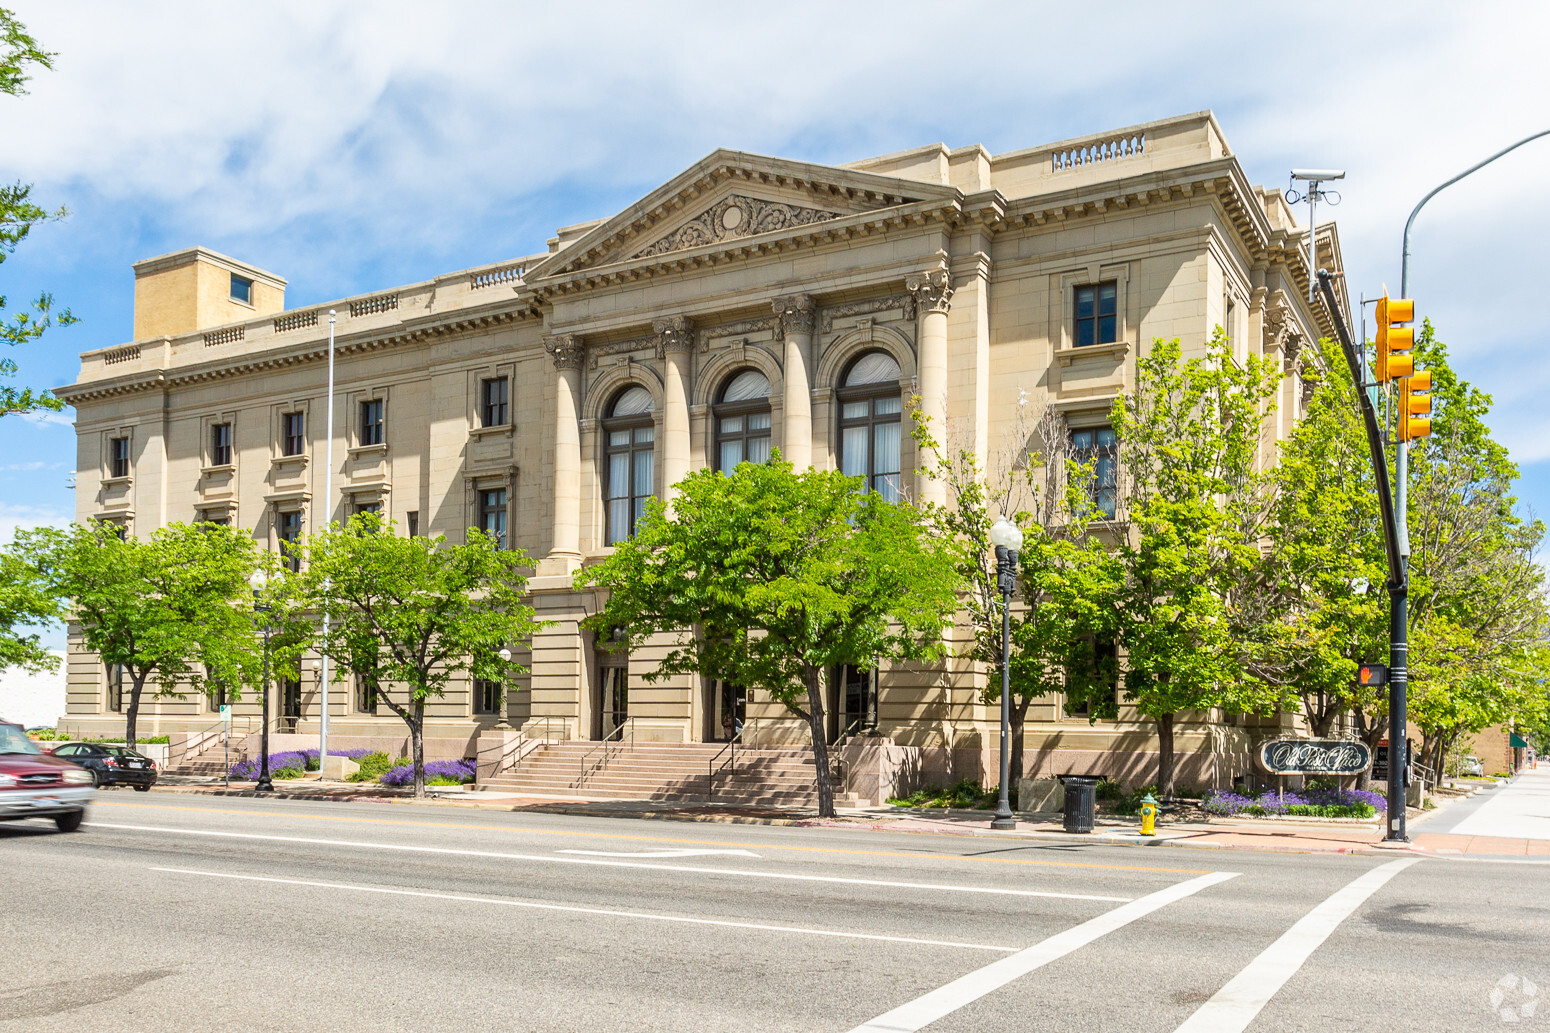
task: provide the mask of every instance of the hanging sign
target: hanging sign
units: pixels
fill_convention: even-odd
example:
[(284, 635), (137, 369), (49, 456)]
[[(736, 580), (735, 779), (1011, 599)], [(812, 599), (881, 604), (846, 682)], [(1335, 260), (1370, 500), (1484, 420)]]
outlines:
[(1276, 740), (1263, 743), (1260, 748), (1259, 756), (1261, 767), (1269, 773), (1278, 775), (1307, 774), (1354, 775), (1366, 770), (1372, 760), (1370, 751), (1366, 744), (1356, 740)]

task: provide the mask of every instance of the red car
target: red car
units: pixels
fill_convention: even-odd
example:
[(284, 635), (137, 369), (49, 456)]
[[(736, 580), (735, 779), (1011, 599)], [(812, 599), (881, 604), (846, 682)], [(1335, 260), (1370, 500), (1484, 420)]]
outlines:
[(0, 723), (0, 821), (39, 817), (51, 817), (62, 832), (73, 832), (81, 826), (94, 792), (91, 773), (65, 760), (45, 755), (19, 725)]

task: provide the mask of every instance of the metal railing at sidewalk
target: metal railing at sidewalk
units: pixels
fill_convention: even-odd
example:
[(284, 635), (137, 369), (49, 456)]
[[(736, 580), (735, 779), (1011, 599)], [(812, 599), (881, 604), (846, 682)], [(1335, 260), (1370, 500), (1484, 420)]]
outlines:
[(245, 716), (241, 718), (233, 718), (230, 722), (222, 721), (203, 729), (189, 732), (180, 752), (174, 754), (169, 746), (167, 761), (166, 765), (168, 769), (178, 765), (195, 761), (203, 754), (222, 746), (229, 734), (234, 739), (238, 736), (237, 727), (238, 721), (243, 725), (241, 734), (244, 738), (252, 732), (252, 719)]
[[(735, 774), (736, 756), (736, 748), (747, 726), (736, 731), (723, 748), (714, 755), (707, 763), (707, 796), (714, 796), (715, 792), (717, 773), (720, 767), (728, 768), (726, 776), (728, 780)], [(723, 765), (717, 766), (723, 755), (727, 755), (729, 760)]]
[[(610, 732), (594, 747), (586, 752), (581, 759), (579, 776), (575, 786), (579, 789), (585, 787), (587, 779), (606, 768), (616, 752), (626, 748), (626, 734), (628, 739), (628, 748), (634, 750), (634, 718), (628, 718)], [(600, 752), (602, 756), (593, 763), (592, 758)]]

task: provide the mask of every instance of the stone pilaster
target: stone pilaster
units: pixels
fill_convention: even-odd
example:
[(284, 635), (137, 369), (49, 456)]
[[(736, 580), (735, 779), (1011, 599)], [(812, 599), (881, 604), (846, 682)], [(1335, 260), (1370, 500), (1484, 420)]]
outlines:
[(670, 503), (674, 497), (676, 484), (689, 474), (691, 467), (691, 449), (688, 400), (691, 393), (691, 371), (694, 337), (693, 323), (686, 315), (655, 320), (653, 329), (657, 337), (657, 349), (665, 364), (664, 394), (662, 412), (663, 439), (660, 450), (664, 499)]
[(816, 302), (811, 295), (801, 294), (774, 299), (773, 308), (779, 321), (784, 345), (784, 384), (783, 413), (784, 431), (781, 449), (783, 457), (799, 471), (812, 465), (811, 373), (812, 347), (816, 318)]
[(545, 349), (553, 359), (556, 370), (556, 402), (554, 436), (553, 521), (550, 552), (541, 565), (540, 574), (567, 575), (580, 561), (579, 534), (580, 529), (581, 463), (579, 424), (579, 406), (581, 395), (581, 373), (585, 358), (585, 343), (578, 335), (567, 334), (547, 337), (544, 342)]
[[(954, 292), (950, 275), (945, 269), (937, 269), (907, 278), (906, 286), (917, 302), (919, 326), (918, 341), (918, 378), (921, 413), (926, 417), (931, 434), (945, 447), (946, 442), (948, 345), (947, 340), (947, 318)], [(946, 502), (946, 486), (939, 477), (929, 476), (922, 479), (916, 491), (922, 500), (942, 504)]]

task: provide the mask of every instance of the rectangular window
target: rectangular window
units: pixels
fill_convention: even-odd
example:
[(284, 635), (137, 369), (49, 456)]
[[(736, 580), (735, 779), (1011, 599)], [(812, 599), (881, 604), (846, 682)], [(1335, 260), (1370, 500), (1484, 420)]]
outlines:
[(252, 304), (252, 280), (233, 274), (230, 278), (230, 297), (234, 300), (246, 304)]
[(1115, 519), (1117, 510), (1117, 440), (1112, 427), (1074, 429), (1071, 433), (1071, 457), (1080, 464), (1091, 464), (1091, 479), (1088, 486), (1089, 495), (1098, 511), (1107, 519)]
[(211, 448), (210, 461), (212, 466), (226, 466), (232, 463), (232, 425), (228, 423), (212, 424), (211, 431)]
[(355, 503), (354, 510), (355, 515), (368, 514), (373, 514), (377, 516), (380, 521), (382, 518), (382, 506), (381, 502)]
[(650, 425), (608, 430), (608, 475), (606, 485), (607, 523), (606, 544), (612, 545), (632, 537), (654, 490), (654, 427)]
[(498, 681), (482, 679), (474, 679), (474, 714), (499, 714), (503, 697), (503, 684)]
[(229, 511), (224, 509), (220, 510), (211, 510), (202, 512), (199, 517), (200, 522), (206, 523), (219, 526), (230, 526), (231, 522)]
[(481, 425), (485, 427), (505, 426), (508, 422), (509, 382), (507, 377), (484, 379), (481, 386)]
[(110, 439), (110, 476), (114, 478), (121, 478), (129, 476), (130, 466), (130, 440), (126, 436)]
[(305, 447), (305, 422), (304, 413), (298, 412), (282, 414), (282, 456), (298, 456), (303, 454)]
[(281, 544), (281, 554), (288, 569), (293, 572), (299, 572), (301, 557), (297, 549), (301, 537), (302, 515), (300, 511), (287, 511), (279, 514), (278, 537)]
[(371, 714), (376, 714), (378, 710), (378, 693), (376, 689), (367, 679), (357, 676), (355, 680), (355, 710), (360, 713)]
[(124, 694), (125, 670), (122, 665), (115, 664), (107, 666), (106, 709), (112, 712), (122, 712), (124, 708)]
[(484, 490), (480, 494), (480, 529), (497, 538), (504, 548), (507, 526), (507, 493), (505, 489)]
[(1094, 285), (1075, 287), (1075, 313), (1074, 340), (1077, 347), (1117, 342), (1117, 282), (1110, 281)]
[(419, 516), (419, 511), (409, 511), (406, 516), (407, 530), (408, 537), (416, 537), (420, 536)]
[(379, 398), (360, 402), (359, 446), (379, 445), (383, 443), (383, 402)]

